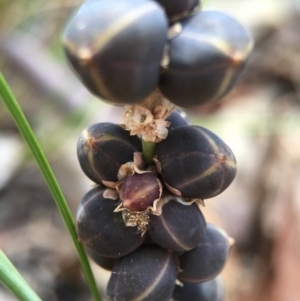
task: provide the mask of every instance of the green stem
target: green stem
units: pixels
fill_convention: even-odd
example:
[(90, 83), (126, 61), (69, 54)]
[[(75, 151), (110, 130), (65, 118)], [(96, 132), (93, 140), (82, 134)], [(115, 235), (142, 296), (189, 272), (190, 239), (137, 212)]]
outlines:
[(0, 94), (14, 121), (27, 144), (33, 155), (42, 173), (59, 210), (64, 220), (70, 234), (78, 255), (89, 287), (95, 301), (101, 301), (101, 297), (99, 294), (92, 271), (83, 246), (78, 242), (76, 233), (75, 224), (70, 210), (58, 183), (50, 166), (34, 134), (30, 126), (19, 105), (4, 78), (1, 72), (0, 74)]
[(146, 141), (142, 140), (142, 144), (143, 154), (147, 164), (149, 165), (153, 165), (153, 159), (155, 151), (156, 143), (150, 141)]
[(0, 249), (0, 279), (7, 288), (12, 291), (17, 298), (21, 301), (42, 301), (38, 296), (24, 279), (14, 266), (2, 251)]

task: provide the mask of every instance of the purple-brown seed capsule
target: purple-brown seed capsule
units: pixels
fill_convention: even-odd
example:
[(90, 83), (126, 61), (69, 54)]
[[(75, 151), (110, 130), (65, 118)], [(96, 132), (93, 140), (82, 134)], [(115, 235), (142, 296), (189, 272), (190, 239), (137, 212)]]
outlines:
[(145, 211), (148, 207), (153, 205), (154, 200), (158, 199), (160, 195), (160, 188), (159, 181), (153, 173), (150, 172), (140, 173), (136, 173), (126, 178), (124, 182), (118, 187), (120, 198), (123, 204), (123, 207), (128, 209), (132, 211)]

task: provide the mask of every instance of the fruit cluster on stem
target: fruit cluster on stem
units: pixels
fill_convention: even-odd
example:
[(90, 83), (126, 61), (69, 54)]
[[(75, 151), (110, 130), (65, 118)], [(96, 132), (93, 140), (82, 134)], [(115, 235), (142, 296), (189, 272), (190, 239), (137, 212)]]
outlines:
[(222, 139), (206, 128), (190, 124), (176, 106), (193, 108), (217, 102), (232, 90), (247, 61), (251, 48), (251, 40), (245, 29), (232, 16), (216, 11), (201, 11), (199, 1), (173, 0), (86, 0), (67, 24), (63, 37), (63, 42), (66, 56), (76, 74), (91, 92), (109, 103), (125, 106), (124, 121), (119, 125), (107, 122), (94, 124), (83, 131), (78, 140), (77, 153), (82, 170), (97, 186), (87, 193), (80, 203), (76, 218), (78, 239), (85, 245), (90, 256), (101, 266), (112, 271), (106, 292), (108, 301), (168, 301), (172, 298), (178, 301), (221, 301), (223, 297), (222, 281), (218, 277), (224, 266), (233, 240), (221, 229), (206, 222), (201, 210), (204, 200), (217, 196), (230, 186), (236, 175), (236, 162), (234, 154)]

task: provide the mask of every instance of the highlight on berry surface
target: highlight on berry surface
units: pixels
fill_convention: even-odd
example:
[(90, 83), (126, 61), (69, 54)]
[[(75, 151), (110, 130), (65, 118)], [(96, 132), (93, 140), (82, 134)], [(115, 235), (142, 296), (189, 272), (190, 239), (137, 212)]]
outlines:
[(159, 80), (161, 58), (162, 58), (167, 37), (168, 22), (163, 9), (155, 1), (139, 0), (86, 0), (69, 21), (63, 33), (63, 44), (67, 59), (80, 79), (93, 94), (112, 104), (132, 104), (141, 101), (154, 91)]

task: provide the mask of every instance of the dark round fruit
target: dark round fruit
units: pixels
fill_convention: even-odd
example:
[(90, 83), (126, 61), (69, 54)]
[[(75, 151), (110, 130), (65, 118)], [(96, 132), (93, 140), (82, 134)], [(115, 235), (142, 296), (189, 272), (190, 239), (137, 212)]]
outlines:
[(112, 270), (116, 259), (114, 258), (112, 258), (104, 257), (100, 255), (92, 249), (86, 247), (87, 254), (90, 256), (95, 263), (104, 269), (111, 271)]
[(174, 255), (166, 250), (154, 245), (145, 245), (128, 255), (116, 260), (106, 291), (108, 301), (170, 301), (175, 285), (177, 264)]
[(114, 182), (118, 181), (117, 175), (120, 166), (128, 162), (133, 162), (133, 152), (142, 152), (142, 147), (140, 139), (136, 136), (130, 136), (129, 132), (125, 130), (120, 126), (112, 123), (98, 123), (93, 125), (92, 125), (83, 131), (80, 136), (77, 145), (77, 154), (82, 169), (87, 176), (93, 181), (99, 184), (103, 183), (103, 181)]
[(196, 203), (189, 205), (184, 205), (172, 199), (163, 206), (161, 216), (150, 215), (150, 221), (148, 231), (154, 241), (163, 248), (178, 252), (190, 250), (198, 245), (201, 241), (206, 229), (206, 223), (203, 215)]
[(148, 207), (153, 205), (154, 200), (158, 199), (161, 193), (160, 191), (160, 187), (158, 178), (151, 172), (146, 172), (140, 174), (136, 173), (131, 176), (127, 177), (124, 182), (120, 185), (119, 190), (120, 199), (123, 203), (123, 207), (128, 209), (132, 211), (145, 211)]
[(224, 230), (214, 225), (208, 224), (206, 230), (205, 234), (200, 244), (195, 248), (185, 253), (179, 257), (181, 271), (178, 275), (178, 279), (183, 281), (190, 282), (202, 282), (207, 281), (217, 276), (223, 269), (225, 265), (229, 252), (232, 241), (231, 240)]
[(126, 227), (121, 212), (113, 212), (119, 203), (107, 197), (110, 192), (110, 189), (100, 187), (96, 187), (87, 193), (82, 200), (77, 211), (76, 222), (78, 239), (85, 245), (102, 256), (111, 258), (115, 258), (123, 256), (131, 252), (137, 248), (142, 244), (144, 239), (136, 227)]
[(223, 97), (230, 92), (236, 83), (245, 65), (252, 47), (252, 42), (249, 35), (240, 23), (230, 16), (224, 13), (215, 11), (202, 11), (182, 21), (182, 31), (170, 41), (169, 48), (169, 57), (170, 61), (164, 73), (162, 74), (159, 86), (162, 94), (172, 102), (179, 106), (192, 108), (217, 102)]
[(156, 88), (159, 78), (161, 60), (167, 38), (168, 22), (162, 7), (153, 1), (139, 0), (87, 0), (82, 5), (67, 25), (63, 35), (63, 43), (67, 58), (81, 80), (92, 93), (112, 103), (119, 104), (131, 104), (142, 100), (146, 97)]
[(219, 276), (208, 281), (200, 283), (194, 283), (182, 282), (183, 286), (176, 285), (173, 295), (173, 299), (177, 301), (220, 301), (224, 300), (224, 289), (221, 277)]
[(167, 121), (168, 121), (171, 123), (168, 128), (169, 131), (175, 128), (186, 125), (189, 125), (189, 123), (185, 115), (187, 115), (183, 112), (182, 112), (175, 110), (170, 115), (166, 120)]
[[(213, 197), (224, 191), (232, 182), (236, 174), (236, 160), (230, 148), (216, 135), (210, 131), (200, 126), (181, 126), (170, 131), (166, 139), (157, 144), (155, 153), (159, 162), (164, 181), (168, 185), (180, 192), (182, 197), (187, 198), (195, 198), (204, 199)], [(173, 193), (180, 195), (173, 190)]]
[(198, 7), (200, 7), (200, 0), (155, 0), (162, 5), (165, 10), (167, 15), (170, 22), (174, 22), (184, 18), (186, 17)]

